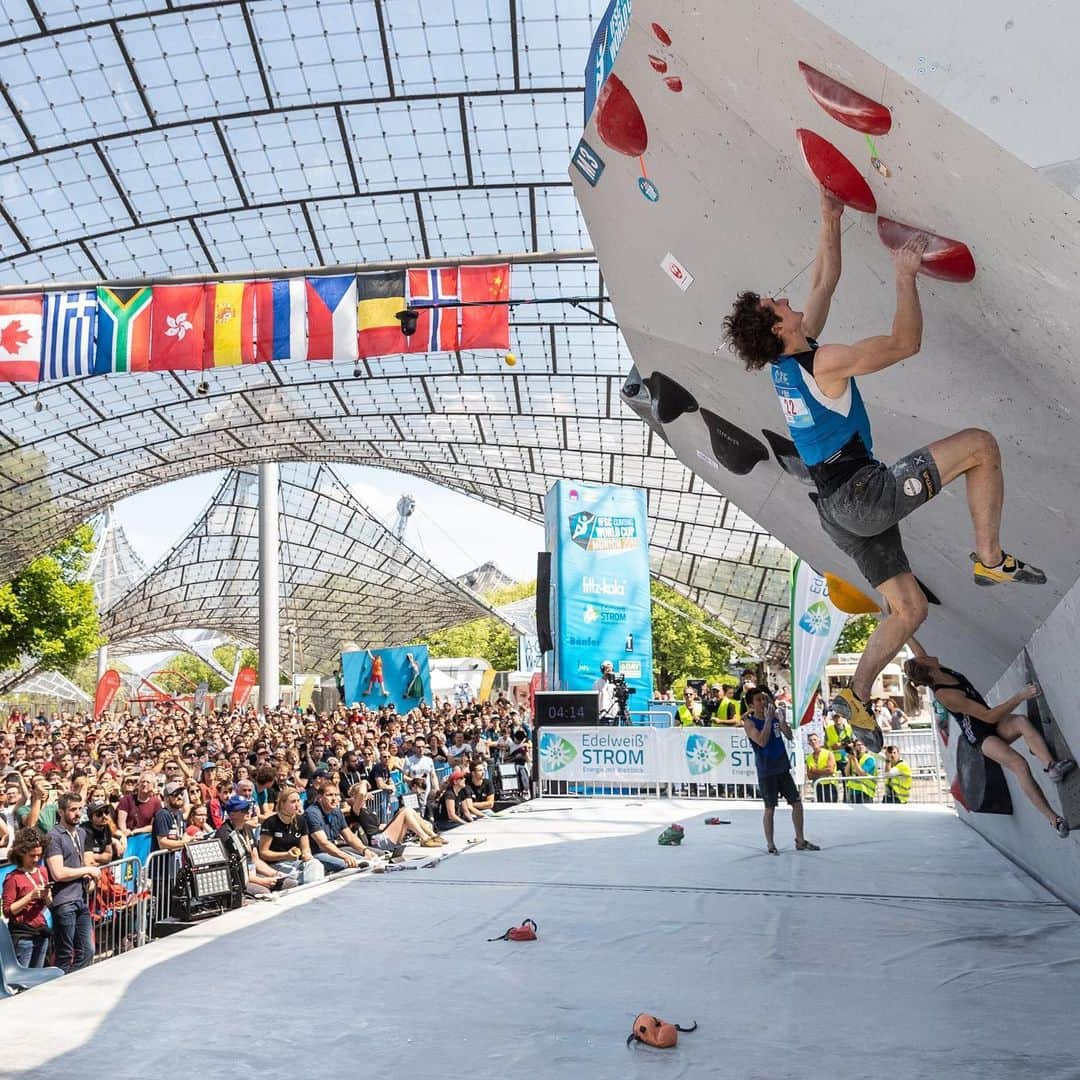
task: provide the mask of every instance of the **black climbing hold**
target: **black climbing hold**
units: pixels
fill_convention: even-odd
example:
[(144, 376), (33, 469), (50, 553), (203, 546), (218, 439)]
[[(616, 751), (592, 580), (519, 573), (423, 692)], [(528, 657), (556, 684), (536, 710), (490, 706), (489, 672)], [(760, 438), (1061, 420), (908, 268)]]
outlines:
[(928, 603), (932, 605), (940, 605), (941, 603), (940, 599), (926, 585), (922, 580), (916, 577), (916, 581), (923, 593)]
[(651, 398), (653, 415), (662, 424), (671, 423), (683, 414), (697, 411), (698, 403), (692, 394), (677, 382), (659, 371), (655, 371), (648, 377), (642, 381), (649, 391)]
[(746, 475), (759, 463), (768, 459), (768, 450), (764, 444), (754, 436), (707, 409), (702, 409), (701, 413), (709, 433), (713, 454), (720, 465), (738, 475)]
[(762, 429), (762, 433), (765, 437), (780, 467), (787, 473), (801, 482), (813, 484), (808, 468), (799, 455), (794, 443), (786, 437), (767, 429)]
[(957, 776), (964, 806), (973, 813), (1009, 815), (1013, 812), (1012, 800), (1001, 765), (985, 756), (964, 737), (957, 740), (956, 764)]

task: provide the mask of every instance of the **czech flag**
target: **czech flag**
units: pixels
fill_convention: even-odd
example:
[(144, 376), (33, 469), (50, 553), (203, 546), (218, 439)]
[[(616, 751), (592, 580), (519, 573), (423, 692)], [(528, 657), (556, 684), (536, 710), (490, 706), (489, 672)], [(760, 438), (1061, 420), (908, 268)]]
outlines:
[(358, 357), (357, 304), (357, 280), (355, 275), (311, 277), (306, 278), (307, 295), (308, 348), (307, 359), (314, 361), (356, 361)]

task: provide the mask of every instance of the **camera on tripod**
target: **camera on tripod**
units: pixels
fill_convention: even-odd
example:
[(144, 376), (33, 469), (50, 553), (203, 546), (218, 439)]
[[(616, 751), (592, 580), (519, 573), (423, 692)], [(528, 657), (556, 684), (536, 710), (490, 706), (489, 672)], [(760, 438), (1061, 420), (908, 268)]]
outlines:
[(626, 724), (630, 722), (627, 706), (630, 696), (635, 693), (637, 689), (627, 685), (625, 674), (611, 671), (603, 671), (604, 678), (613, 685), (613, 692), (618, 711), (617, 716), (619, 724)]

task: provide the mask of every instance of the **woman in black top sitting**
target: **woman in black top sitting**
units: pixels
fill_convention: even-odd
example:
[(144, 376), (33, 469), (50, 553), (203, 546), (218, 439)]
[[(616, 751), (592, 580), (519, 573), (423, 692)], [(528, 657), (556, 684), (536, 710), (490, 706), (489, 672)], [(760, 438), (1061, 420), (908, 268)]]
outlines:
[(1025, 715), (1013, 712), (1021, 703), (1037, 696), (1040, 691), (1037, 685), (1031, 683), (1001, 705), (991, 708), (980, 693), (964, 675), (941, 665), (937, 657), (930, 656), (914, 638), (909, 642), (916, 656), (905, 663), (905, 672), (912, 685), (930, 687), (937, 701), (950, 713), (959, 726), (963, 738), (988, 758), (997, 762), (1014, 774), (1022, 790), (1035, 807), (1055, 828), (1061, 837), (1068, 837), (1069, 824), (1051, 808), (1025, 760), (1010, 744), (1023, 737), (1030, 753), (1044, 765), (1044, 771), (1052, 782), (1058, 783), (1077, 766), (1071, 759), (1054, 760), (1042, 735)]
[(308, 825), (302, 811), (300, 794), (296, 788), (284, 788), (275, 802), (275, 812), (261, 824), (259, 839), (259, 857), (275, 869), (290, 876), (303, 885), (320, 880), (325, 876), (323, 865), (313, 857), (310, 845)]

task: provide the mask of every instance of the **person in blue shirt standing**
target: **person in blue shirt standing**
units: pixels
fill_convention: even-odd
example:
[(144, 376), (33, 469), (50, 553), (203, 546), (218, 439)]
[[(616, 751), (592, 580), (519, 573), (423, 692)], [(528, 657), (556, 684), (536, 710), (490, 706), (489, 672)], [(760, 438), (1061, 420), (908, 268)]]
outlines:
[(916, 280), (928, 238), (915, 237), (894, 253), (897, 302), (891, 333), (861, 340), (852, 345), (818, 344), (841, 272), (841, 204), (822, 190), (822, 231), (804, 312), (794, 311), (787, 299), (742, 292), (724, 323), (728, 346), (740, 356), (749, 372), (768, 367), (795, 447), (818, 490), (814, 498), (824, 531), (858, 566), (865, 579), (886, 598), (887, 612), (865, 647), (850, 688), (841, 691), (831, 706), (858, 729), (871, 751), (881, 751), (884, 739), (866, 705), (875, 679), (927, 617), (927, 598), (912, 573), (897, 524), (960, 476), (966, 477), (967, 497), (975, 534), (974, 583), (985, 587), (1006, 583), (1045, 584), (1046, 573), (1005, 552), (1000, 545), (1003, 487), (1000, 447), (991, 432), (971, 427), (917, 449), (890, 466), (874, 459), (870, 424), (856, 379), (888, 368), (920, 352), (923, 322)]
[(806, 839), (804, 833), (804, 814), (800, 794), (790, 772), (790, 760), (784, 737), (792, 739), (792, 731), (786, 720), (779, 719), (772, 705), (767, 691), (759, 688), (750, 692), (747, 698), (749, 712), (743, 714), (742, 721), (745, 732), (752, 744), (758, 776), (758, 784), (765, 806), (763, 823), (768, 853), (775, 855), (779, 853), (774, 841), (774, 816), (781, 794), (791, 807), (796, 849), (800, 851), (816, 851), (820, 848)]

